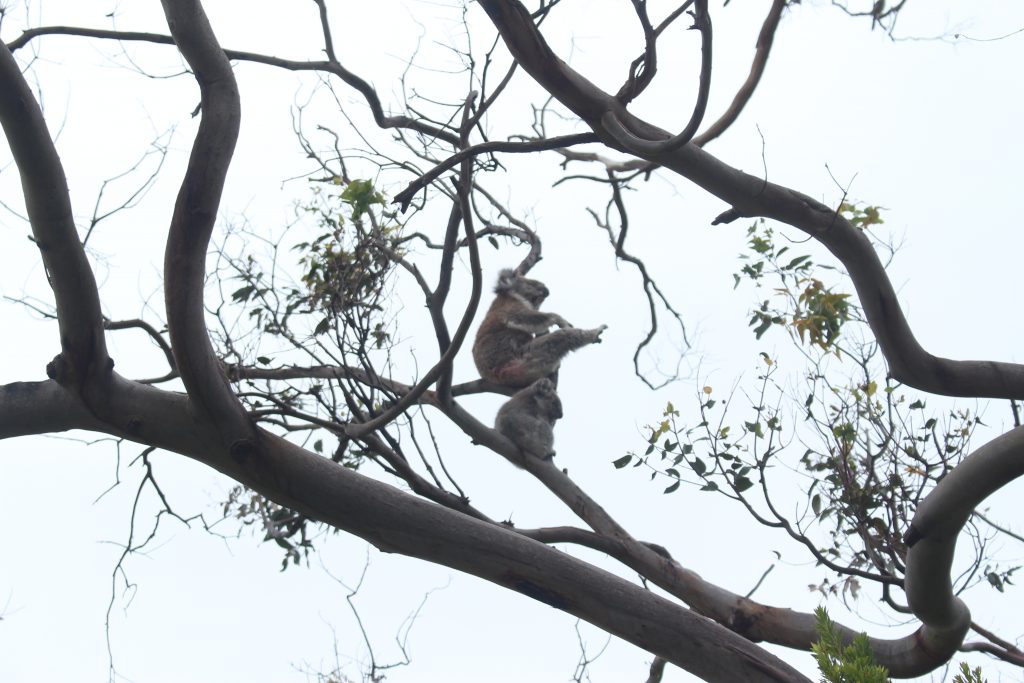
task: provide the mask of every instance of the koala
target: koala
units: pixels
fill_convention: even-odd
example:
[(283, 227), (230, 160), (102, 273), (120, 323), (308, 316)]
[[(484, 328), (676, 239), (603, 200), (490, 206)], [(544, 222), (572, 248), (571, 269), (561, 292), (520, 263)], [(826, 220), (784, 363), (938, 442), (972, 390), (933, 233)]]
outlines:
[[(553, 375), (558, 369), (562, 358), (571, 351), (586, 345), (601, 342), (600, 335), (607, 325), (588, 330), (576, 329), (558, 314), (539, 311), (539, 307), (550, 292), (542, 282), (524, 277), (509, 269), (501, 270), (495, 290), (496, 295), (478, 330), (473, 347), (473, 358), (482, 378), (500, 385), (517, 388), (526, 387), (541, 378)], [(549, 333), (551, 326), (561, 328)]]
[(495, 429), (514, 443), (524, 452), (542, 459), (548, 459), (556, 455), (553, 446), (553, 428), (555, 421), (563, 416), (562, 407), (553, 382), (547, 378), (541, 378), (518, 392), (498, 410), (495, 422)]

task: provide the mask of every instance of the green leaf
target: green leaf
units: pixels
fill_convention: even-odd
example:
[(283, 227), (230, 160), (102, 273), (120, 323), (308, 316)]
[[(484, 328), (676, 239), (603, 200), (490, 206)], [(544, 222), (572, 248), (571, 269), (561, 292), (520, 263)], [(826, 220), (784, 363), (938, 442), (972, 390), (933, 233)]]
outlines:
[(736, 491), (741, 493), (741, 492), (745, 491), (754, 486), (754, 482), (748, 478), (744, 476), (736, 476), (734, 482), (734, 486)]
[(248, 300), (256, 290), (255, 285), (246, 285), (233, 292), (231, 295), (232, 300), (238, 302), (244, 302)]
[(372, 181), (368, 180), (353, 180), (344, 189), (341, 194), (341, 199), (352, 207), (352, 216), (353, 220), (357, 220), (374, 204), (385, 204), (384, 197), (379, 193), (374, 191)]
[[(809, 255), (804, 255), (795, 258), (787, 265), (783, 268), (787, 270), (791, 270), (795, 268), (805, 261), (811, 258)], [(782, 253), (780, 250), (780, 254)]]
[(668, 487), (663, 491), (664, 494), (668, 494), (673, 492), (677, 490), (680, 486), (681, 482), (680, 481), (676, 481)]
[(633, 455), (631, 454), (626, 454), (626, 455), (616, 460), (612, 463), (615, 468), (618, 469), (624, 468), (626, 466), (631, 462)]

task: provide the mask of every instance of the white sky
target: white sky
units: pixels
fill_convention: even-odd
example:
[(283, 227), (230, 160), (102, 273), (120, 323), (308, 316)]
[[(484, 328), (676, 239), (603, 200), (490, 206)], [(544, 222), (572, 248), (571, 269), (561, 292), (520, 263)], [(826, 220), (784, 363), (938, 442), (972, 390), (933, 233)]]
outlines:
[[(891, 273), (918, 338), (932, 353), (1017, 361), (1024, 324), (1015, 313), (1022, 238), (1019, 213), (1024, 32), (993, 43), (951, 37), (994, 38), (1024, 27), (1024, 4), (911, 0), (900, 22), (900, 35), (949, 36), (948, 40), (895, 42), (815, 1), (793, 8), (784, 20), (760, 91), (732, 131), (708, 150), (751, 173), (762, 172), (762, 149), (770, 178), (834, 205), (848, 184), (851, 198), (886, 207), (886, 225), (905, 242)], [(356, 602), (379, 664), (399, 658), (394, 636), (428, 593), (408, 640), (412, 666), (389, 671), (388, 681), (566, 681), (580, 654), (572, 617), (446, 568), (374, 551), (348, 535), (322, 538), (311, 566), (279, 573), (280, 553), (249, 535), (224, 540), (164, 519), (152, 550), (125, 563), (132, 590), (114, 581), (110, 641), (115, 671), (130, 681), (305, 681), (340, 664), (353, 680), (370, 658), (345, 601), (346, 592), (323, 568), (351, 587), (371, 563)], [(533, 273), (553, 288), (548, 306), (581, 327), (607, 322), (606, 342), (566, 360), (559, 383), (567, 415), (556, 431), (558, 461), (635, 536), (667, 545), (681, 562), (737, 593), (749, 591), (780, 550), (784, 558), (754, 598), (807, 611), (819, 602), (804, 586), (823, 577), (794, 546), (753, 526), (724, 501), (686, 489), (666, 497), (638, 471), (615, 472), (609, 462), (643, 446), (642, 426), (658, 417), (667, 399), (691, 409), (694, 392), (708, 382), (722, 391), (756, 372), (756, 346), (745, 325), (752, 292), (731, 289), (747, 222), (711, 229), (710, 220), (726, 207), (681, 179), (662, 174), (631, 196), (631, 250), (643, 258), (695, 332), (697, 376), (653, 394), (632, 378), (630, 359), (645, 320), (633, 270), (614, 266), (609, 249), (583, 208), (602, 208), (605, 196), (583, 184), (552, 192), (558, 158), (508, 159), (509, 176), (486, 181), (537, 226), (544, 240), (545, 260)], [(109, 675), (104, 620), (141, 468), (128, 465), (142, 448), (101, 442), (88, 448), (64, 437), (0, 442), (0, 518), (5, 519), (0, 573), (0, 682), (100, 681)], [(138, 208), (101, 225), (89, 243), (109, 317), (161, 319), (160, 264), (169, 210), (191, 141), (197, 90), (191, 77), (152, 79), (132, 71), (117, 45), (50, 36), (33, 43), (41, 58), (34, 66), (83, 226), (88, 220), (100, 183), (134, 163), (151, 139), (178, 125), (160, 182)], [(243, 100), (243, 130), (222, 211), (224, 225), (246, 219), (256, 231), (278, 230), (293, 217), (292, 201), (307, 196), (305, 181), (284, 182), (310, 169), (290, 130), (293, 106), (309, 99), (315, 80), (246, 63), (237, 67)], [(386, 103), (399, 104), (396, 80), (422, 33), (421, 65), (440, 64), (445, 44), (462, 40), (457, 14), (432, 2), (331, 3), (339, 56), (348, 67), (374, 82)], [(573, 521), (542, 487), (454, 433), (444, 432), (446, 460), (477, 505), (493, 516), (532, 527)], [(223, 46), (298, 58), (318, 58), (314, 3), (209, 2), (208, 9)], [(559, 53), (602, 86), (616, 87), (639, 46), (634, 32), (624, 50), (614, 41), (624, 2), (586, 2), (585, 22), (567, 20), (581, 3), (565, 2), (545, 29)], [(718, 59), (709, 119), (721, 111), (745, 75), (766, 0), (713, 5)], [(8, 334), (0, 345), (0, 381), (41, 379), (58, 346), (55, 329), (13, 303), (1, 302), (0, 317)], [(154, 455), (158, 477), (178, 513), (216, 519), (231, 482), (177, 455)], [(104, 16), (116, 8), (118, 28), (165, 32), (158, 3), (83, 3), (52, 0), (32, 5), (32, 22), (110, 26)], [(21, 220), (0, 208), (0, 295), (47, 297), (42, 268)], [(693, 80), (672, 70), (695, 60), (693, 33), (660, 56), (665, 81), (635, 108), (666, 129), (679, 128), (688, 114)], [(1020, 594), (978, 590), (967, 597), (977, 619), (1011, 640), (1022, 635)], [(614, 638), (590, 670), (594, 681), (642, 681), (650, 656)], [(129, 376), (162, 373), (159, 355), (132, 331), (109, 335), (118, 370)], [(490, 122), (494, 138), (523, 130), (537, 91), (525, 81)], [(180, 64), (172, 47), (127, 46), (134, 63), (151, 74), (171, 75)], [(406, 300), (411, 349), (419, 346), (422, 367), (435, 351), (416, 299)], [(886, 631), (870, 589), (858, 603), (871, 635), (903, 635), (912, 626)], [(441, 94), (446, 82), (439, 72), (414, 68), (407, 78), (425, 96)], [(342, 132), (345, 124), (322, 96), (305, 118), (307, 131), (320, 122)], [(16, 168), (0, 165), (0, 200), (21, 213)], [(606, 636), (584, 624), (579, 628), (591, 656), (605, 644)], [(336, 85), (360, 125), (370, 121), (354, 92)], [(24, 13), (18, 3), (3, 25), (3, 40), (15, 39)], [(473, 398), (466, 406), (488, 421), (499, 399)], [(988, 408), (986, 423), (1005, 427), (1010, 411), (1002, 404)], [(136, 533), (147, 533), (155, 502), (148, 491)], [(485, 250), (488, 273), (519, 259)], [(1018, 680), (1021, 675), (988, 663), (989, 681)], [(787, 659), (812, 675), (809, 655), (789, 652)], [(474, 378), (469, 359), (460, 359), (456, 381)], [(1008, 565), (1021, 559), (1020, 547), (1006, 546), (1001, 557)], [(1013, 525), (1020, 509), (1005, 502), (1003, 520)], [(479, 8), (470, 8), (473, 25), (487, 29)], [(1007, 502), (1022, 491), (1017, 484), (1000, 495)], [(665, 681), (693, 680), (676, 669)], [(668, 4), (651, 2), (654, 17)]]

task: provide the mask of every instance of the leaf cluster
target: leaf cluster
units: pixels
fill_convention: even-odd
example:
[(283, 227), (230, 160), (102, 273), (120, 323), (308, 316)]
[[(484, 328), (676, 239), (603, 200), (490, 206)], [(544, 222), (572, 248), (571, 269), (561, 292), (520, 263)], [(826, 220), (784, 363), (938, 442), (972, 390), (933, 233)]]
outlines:
[(812, 652), (822, 675), (822, 683), (889, 683), (888, 672), (886, 668), (875, 663), (867, 636), (863, 633), (857, 635), (849, 645), (844, 645), (838, 629), (828, 616), (825, 608), (819, 607), (815, 609), (816, 630), (820, 639), (812, 647)]

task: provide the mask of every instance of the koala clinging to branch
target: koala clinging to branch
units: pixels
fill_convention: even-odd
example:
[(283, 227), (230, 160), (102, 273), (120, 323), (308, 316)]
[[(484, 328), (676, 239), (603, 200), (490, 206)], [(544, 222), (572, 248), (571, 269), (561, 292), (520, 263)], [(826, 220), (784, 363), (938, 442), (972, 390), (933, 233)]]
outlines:
[(495, 422), (496, 430), (517, 445), (520, 449), (529, 454), (542, 459), (548, 459), (556, 455), (553, 446), (553, 426), (556, 420), (562, 417), (562, 407), (553, 382), (546, 378), (541, 378), (518, 392), (498, 410)]
[[(540, 305), (549, 294), (547, 287), (539, 281), (523, 277), (510, 269), (501, 270), (495, 290), (496, 295), (479, 328), (473, 347), (473, 357), (478, 370), (484, 379), (504, 386), (524, 387), (555, 372), (564, 356), (571, 351), (586, 345), (601, 342), (600, 335), (607, 325), (587, 330), (576, 329), (558, 314), (538, 311)], [(561, 329), (548, 333), (553, 324)]]

